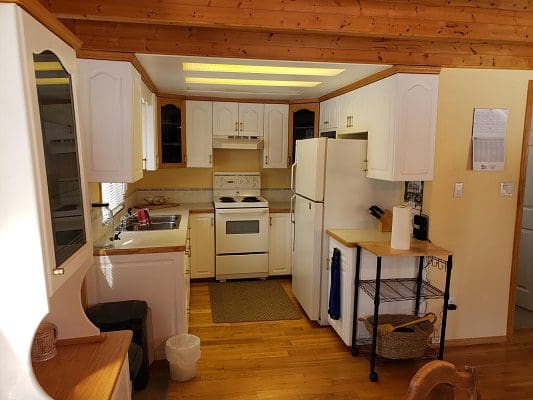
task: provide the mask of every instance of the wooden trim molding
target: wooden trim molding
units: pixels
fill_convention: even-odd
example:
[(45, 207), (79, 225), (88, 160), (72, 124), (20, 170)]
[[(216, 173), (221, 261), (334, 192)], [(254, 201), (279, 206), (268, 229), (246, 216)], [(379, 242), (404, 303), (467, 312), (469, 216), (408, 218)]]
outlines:
[(526, 182), (528, 161), (529, 154), (528, 148), (533, 121), (533, 79), (528, 83), (528, 89), (525, 114), (524, 127), (522, 143), (522, 150), (520, 166), (520, 171), (517, 195), (517, 208), (515, 220), (514, 239), (513, 246), (511, 270), (509, 290), (508, 314), (507, 323), (507, 337), (508, 341), (512, 340), (514, 332), (515, 309), (516, 299), (516, 292), (518, 276), (520, 243), (521, 239), (521, 229)]
[(370, 84), (393, 75), (399, 73), (435, 74), (439, 74), (442, 68), (438, 67), (428, 67), (406, 66), (392, 66), (392, 67), (376, 73), (367, 77), (322, 96), (319, 99), (320, 102), (339, 96)]
[(119, 61), (126, 61), (131, 63), (140, 74), (143, 81), (151, 91), (157, 95), (158, 92), (157, 88), (140, 62), (136, 56), (132, 53), (127, 52), (105, 51), (97, 50), (79, 49), (77, 52), (77, 58), (88, 59), (108, 60)]
[(55, 34), (70, 46), (77, 51), (81, 48), (82, 42), (78, 37), (61, 22), (45, 7), (37, 0), (0, 0), (0, 3), (13, 3), (19, 6), (27, 12), (34, 18)]

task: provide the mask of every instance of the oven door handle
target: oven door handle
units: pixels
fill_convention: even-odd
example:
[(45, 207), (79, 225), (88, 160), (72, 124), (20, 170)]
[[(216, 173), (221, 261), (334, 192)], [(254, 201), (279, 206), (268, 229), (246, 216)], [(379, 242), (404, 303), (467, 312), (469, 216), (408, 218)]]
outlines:
[(241, 208), (239, 209), (216, 209), (215, 213), (218, 214), (237, 214), (241, 215), (252, 214), (258, 215), (256, 214), (266, 214), (270, 213), (268, 208), (251, 208), (245, 209)]

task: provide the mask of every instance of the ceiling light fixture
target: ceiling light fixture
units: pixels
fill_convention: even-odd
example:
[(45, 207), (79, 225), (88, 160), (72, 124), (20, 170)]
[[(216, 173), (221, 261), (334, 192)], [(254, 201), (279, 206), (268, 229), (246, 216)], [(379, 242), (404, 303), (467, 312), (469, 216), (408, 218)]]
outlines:
[(193, 77), (185, 77), (185, 82), (191, 84), (225, 85), (252, 86), (262, 86), (285, 87), (314, 87), (322, 83), (318, 81), (298, 81), (276, 80), (243, 79), (223, 78), (194, 77)]
[(346, 70), (344, 69), (325, 68), (305, 67), (271, 66), (261, 65), (250, 65), (203, 63), (197, 63), (183, 62), (182, 67), (184, 71), (211, 72), (239, 73), (258, 74), (287, 75), (321, 76), (335, 76)]
[(64, 70), (60, 62), (56, 61), (51, 61), (47, 62), (34, 62), (34, 67), (35, 71), (62, 71)]
[(59, 78), (38, 78), (36, 79), (37, 85), (60, 85), (69, 84), (71, 80), (67, 77), (61, 77)]

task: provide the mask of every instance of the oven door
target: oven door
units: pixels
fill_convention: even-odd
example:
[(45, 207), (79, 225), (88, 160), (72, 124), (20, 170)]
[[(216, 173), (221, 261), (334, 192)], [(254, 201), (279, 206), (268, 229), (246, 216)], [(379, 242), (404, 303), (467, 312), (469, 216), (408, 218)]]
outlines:
[(216, 251), (217, 255), (226, 254), (263, 253), (268, 252), (268, 246), (269, 208), (247, 208), (245, 209), (218, 209), (215, 211), (216, 217)]

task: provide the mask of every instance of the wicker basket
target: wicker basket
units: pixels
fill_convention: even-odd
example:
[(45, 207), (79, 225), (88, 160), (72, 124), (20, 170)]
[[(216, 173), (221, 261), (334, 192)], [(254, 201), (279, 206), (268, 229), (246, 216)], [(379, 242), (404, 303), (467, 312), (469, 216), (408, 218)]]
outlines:
[(33, 362), (40, 362), (48, 360), (56, 356), (57, 352), (56, 346), (57, 334), (57, 328), (53, 323), (43, 322), (39, 326), (35, 334), (32, 345), (31, 354), (31, 358)]
[[(417, 358), (423, 356), (425, 352), (429, 337), (434, 330), (433, 326), (434, 322), (427, 321), (408, 327), (413, 332), (385, 332), (378, 329), (376, 353), (380, 356), (391, 359), (402, 359)], [(391, 324), (395, 326), (409, 322), (421, 318), (413, 315), (397, 314), (383, 314), (379, 316), (379, 324)], [(358, 319), (363, 321), (368, 331), (372, 334), (373, 328), (373, 315), (365, 318)]]

